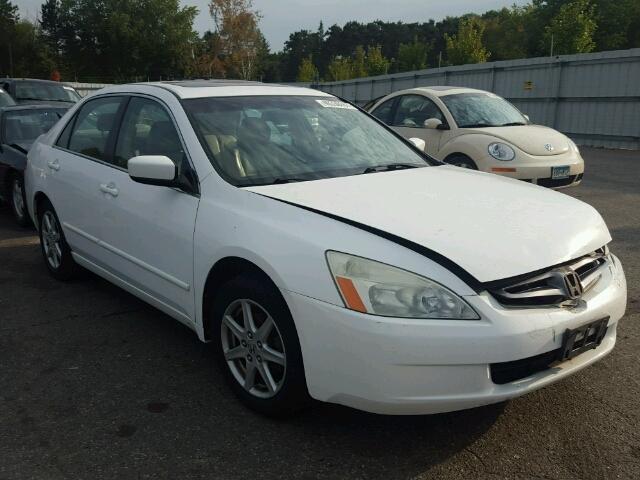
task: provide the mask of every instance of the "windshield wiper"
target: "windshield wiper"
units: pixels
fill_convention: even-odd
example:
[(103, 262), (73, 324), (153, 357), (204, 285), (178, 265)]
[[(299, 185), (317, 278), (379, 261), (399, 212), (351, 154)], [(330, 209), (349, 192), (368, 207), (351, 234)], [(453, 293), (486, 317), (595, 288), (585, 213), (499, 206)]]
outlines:
[(495, 127), (498, 125), (494, 125), (485, 123), (479, 123), (475, 124), (471, 124), (463, 125), (459, 128), (482, 128), (491, 127)]
[(283, 184), (290, 183), (306, 181), (304, 179), (296, 178), (276, 178), (270, 183), (273, 184)]
[(512, 126), (523, 126), (527, 124), (523, 122), (509, 122), (511, 123), (507, 123), (500, 125), (501, 127)]
[(72, 103), (72, 101), (63, 99), (52, 99), (46, 98), (26, 97), (18, 97), (17, 99), (18, 101), (23, 100), (31, 100), (47, 102), (55, 102)]
[(362, 174), (366, 174), (378, 172), (400, 170), (405, 169), (418, 168), (419, 166), (414, 164), (398, 163), (391, 163), (393, 164), (382, 165), (369, 167), (364, 170)]
[(23, 147), (20, 145), (16, 143), (11, 143), (9, 146), (26, 154), (27, 152), (27, 150)]

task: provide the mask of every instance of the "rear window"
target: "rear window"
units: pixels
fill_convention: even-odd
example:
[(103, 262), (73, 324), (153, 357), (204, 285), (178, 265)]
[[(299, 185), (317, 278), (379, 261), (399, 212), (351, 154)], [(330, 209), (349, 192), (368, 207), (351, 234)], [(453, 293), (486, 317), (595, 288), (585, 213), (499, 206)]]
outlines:
[(19, 101), (27, 101), (31, 100), (42, 101), (58, 101), (75, 103), (81, 98), (74, 89), (65, 85), (45, 82), (20, 81), (15, 83), (15, 98)]
[(4, 116), (3, 129), (3, 139), (5, 144), (19, 144), (32, 143), (41, 135), (49, 131), (50, 128), (54, 126), (63, 115), (65, 111), (64, 109), (40, 109), (18, 110), (6, 112)]

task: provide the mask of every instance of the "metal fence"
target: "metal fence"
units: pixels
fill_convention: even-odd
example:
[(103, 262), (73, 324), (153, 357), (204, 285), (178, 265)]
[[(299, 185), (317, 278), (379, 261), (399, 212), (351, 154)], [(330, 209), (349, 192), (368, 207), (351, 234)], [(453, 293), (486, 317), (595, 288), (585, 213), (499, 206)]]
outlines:
[(449, 85), (476, 88), (491, 91), (506, 98), (528, 115), (534, 123), (550, 126), (568, 135), (581, 145), (612, 148), (640, 149), (640, 49), (506, 61), (431, 69), (344, 81), (316, 84), (316, 88), (362, 104), (395, 91), (420, 86)]
[(63, 82), (67, 85), (72, 87), (83, 97), (93, 93), (98, 90), (104, 87), (109, 86), (109, 84), (88, 83), (76, 82)]

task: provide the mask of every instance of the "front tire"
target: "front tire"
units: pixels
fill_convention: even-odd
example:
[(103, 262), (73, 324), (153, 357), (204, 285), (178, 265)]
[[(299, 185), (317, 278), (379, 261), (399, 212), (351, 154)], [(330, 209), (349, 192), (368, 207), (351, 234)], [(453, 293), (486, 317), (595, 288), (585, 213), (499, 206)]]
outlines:
[(26, 207), (26, 199), (24, 187), (24, 179), (22, 174), (16, 172), (11, 175), (9, 183), (8, 196), (13, 216), (17, 224), (23, 227), (29, 226), (30, 221)]
[(291, 314), (279, 291), (269, 280), (258, 275), (244, 274), (223, 285), (215, 297), (212, 310), (211, 335), (216, 346), (216, 352), (231, 388), (243, 403), (252, 409), (270, 416), (282, 416), (294, 413), (304, 408), (309, 400), (299, 340)]
[(459, 155), (454, 155), (446, 159), (445, 162), (446, 163), (463, 168), (474, 170), (478, 170), (476, 163), (472, 159), (467, 156), (462, 154), (457, 154)]
[(39, 222), (39, 232), (41, 249), (46, 266), (53, 277), (59, 280), (64, 281), (70, 280), (76, 275), (78, 267), (72, 256), (70, 247), (67, 243), (57, 215), (50, 202), (45, 200), (40, 207), (38, 212)]

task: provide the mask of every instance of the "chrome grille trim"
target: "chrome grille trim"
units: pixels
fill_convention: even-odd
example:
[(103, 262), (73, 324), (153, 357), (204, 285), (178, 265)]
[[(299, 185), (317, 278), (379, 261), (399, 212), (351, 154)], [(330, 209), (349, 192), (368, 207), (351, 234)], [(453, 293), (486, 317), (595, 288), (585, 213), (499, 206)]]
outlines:
[[(585, 256), (568, 263), (517, 281), (511, 284), (494, 289), (488, 291), (503, 305), (509, 307), (531, 308), (548, 306), (565, 307), (575, 306), (582, 295), (592, 289), (602, 277), (601, 268), (608, 263), (608, 250), (605, 246)], [(567, 278), (577, 276), (579, 280), (578, 292), (567, 283)]]

